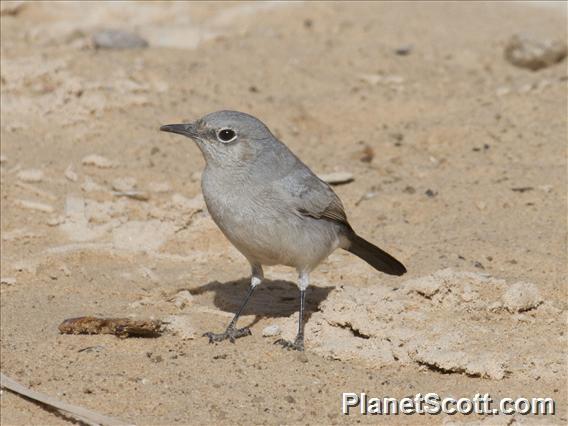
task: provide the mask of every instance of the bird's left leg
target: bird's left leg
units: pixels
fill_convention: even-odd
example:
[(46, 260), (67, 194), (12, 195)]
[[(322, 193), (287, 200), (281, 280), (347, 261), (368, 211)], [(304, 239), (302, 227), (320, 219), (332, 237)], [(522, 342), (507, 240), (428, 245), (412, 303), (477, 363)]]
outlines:
[(309, 285), (309, 274), (306, 272), (301, 272), (299, 276), (298, 285), (300, 292), (300, 305), (298, 327), (298, 333), (293, 343), (289, 341), (284, 339), (280, 339), (275, 342), (275, 344), (279, 344), (286, 348), (300, 351), (304, 351), (304, 322), (305, 300), (305, 294), (306, 290)]
[(243, 310), (247, 304), (255, 289), (262, 281), (264, 277), (261, 265), (251, 264), (252, 272), (251, 281), (248, 293), (247, 294), (239, 309), (229, 324), (224, 333), (216, 333), (208, 332), (203, 335), (209, 338), (209, 343), (222, 341), (228, 339), (234, 344), (235, 339), (246, 336), (251, 335), (251, 331), (248, 327), (240, 328), (241, 329), (236, 328), (236, 324)]

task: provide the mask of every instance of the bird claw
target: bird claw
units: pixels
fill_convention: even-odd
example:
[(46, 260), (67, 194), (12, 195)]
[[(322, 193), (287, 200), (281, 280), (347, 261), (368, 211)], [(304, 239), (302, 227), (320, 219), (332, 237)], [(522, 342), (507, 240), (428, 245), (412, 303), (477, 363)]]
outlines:
[(219, 333), (207, 332), (202, 335), (209, 338), (209, 343), (220, 342), (228, 339), (231, 343), (235, 343), (235, 339), (242, 337), (247, 336), (252, 334), (249, 328), (247, 327), (242, 328), (238, 329), (230, 326), (223, 333)]
[(289, 341), (281, 338), (274, 342), (274, 344), (278, 344), (282, 346), (284, 348), (290, 350), (296, 350), (302, 352), (304, 351), (304, 342), (303, 338), (298, 336), (295, 340), (294, 342)]

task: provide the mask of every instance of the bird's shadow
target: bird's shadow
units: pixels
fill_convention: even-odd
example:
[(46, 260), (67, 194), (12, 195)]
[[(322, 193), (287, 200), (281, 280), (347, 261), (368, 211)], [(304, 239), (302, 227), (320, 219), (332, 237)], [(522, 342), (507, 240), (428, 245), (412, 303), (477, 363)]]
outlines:
[[(299, 311), (299, 304), (300, 292), (296, 284), (290, 281), (265, 279), (256, 289), (241, 315), (254, 315), (255, 317), (249, 327), (266, 317), (288, 317)], [(216, 307), (223, 311), (234, 313), (238, 310), (250, 287), (250, 278), (243, 278), (238, 280), (222, 283), (215, 281), (189, 289), (190, 293), (195, 296), (203, 295), (209, 292), (214, 292), (213, 302)], [(309, 286), (306, 292), (305, 309), (305, 320), (307, 321), (313, 312), (317, 311), (320, 305), (334, 288), (330, 286), (325, 287)]]

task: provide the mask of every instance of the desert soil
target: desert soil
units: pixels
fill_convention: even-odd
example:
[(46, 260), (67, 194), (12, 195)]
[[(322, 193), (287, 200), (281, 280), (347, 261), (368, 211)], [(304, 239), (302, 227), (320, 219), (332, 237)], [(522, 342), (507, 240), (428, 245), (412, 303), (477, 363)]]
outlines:
[[(513, 34), (526, 33), (537, 39), (566, 39), (566, 5), (517, 3), (302, 3), (280, 4), (222, 3), (2, 3), (1, 27), (1, 249), (1, 372), (36, 391), (139, 425), (207, 424), (472, 423), (567, 423), (566, 351), (567, 203), (566, 197), (567, 61), (536, 71), (515, 67), (503, 58), (504, 47)], [(157, 131), (162, 124), (191, 120), (221, 108), (245, 111), (259, 117), (317, 173), (352, 172), (354, 181), (336, 187), (355, 230), (405, 262), (409, 272), (404, 278), (384, 276), (347, 252), (335, 252), (312, 274), (305, 355), (283, 350), (262, 332), (269, 325), (278, 325), (286, 336), (295, 326), (298, 298), (294, 271), (283, 267), (265, 268), (266, 280), (246, 310), (239, 325), (251, 325), (252, 335), (234, 343), (209, 344), (201, 333), (223, 330), (247, 289), (248, 264), (215, 227), (200, 197), (199, 175), (205, 163), (192, 141)], [(441, 396), (552, 397), (557, 401), (557, 414), (547, 417), (435, 416), (345, 417), (340, 412), (341, 392), (397, 397), (436, 392)], [(185, 330), (155, 338), (120, 338), (110, 335), (61, 335), (57, 327), (64, 319), (81, 316), (175, 319)], [(71, 420), (4, 390), (0, 399), (3, 425), (65, 425)], [(93, 49), (90, 36), (107, 28), (139, 33), (150, 45), (139, 49)]]

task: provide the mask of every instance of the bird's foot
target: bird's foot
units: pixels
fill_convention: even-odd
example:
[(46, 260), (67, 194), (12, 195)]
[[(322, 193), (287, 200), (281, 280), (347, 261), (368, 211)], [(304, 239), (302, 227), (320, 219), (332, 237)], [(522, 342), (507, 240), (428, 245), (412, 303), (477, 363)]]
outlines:
[(235, 343), (235, 339), (242, 337), (247, 336), (252, 334), (248, 327), (238, 329), (233, 326), (229, 326), (224, 333), (219, 333), (207, 332), (202, 335), (209, 338), (209, 343), (220, 342), (228, 339), (231, 343)]
[(303, 336), (297, 336), (294, 342), (289, 341), (284, 339), (278, 339), (278, 340), (274, 342), (274, 344), (278, 344), (282, 346), (284, 348), (290, 350), (296, 350), (302, 352), (304, 351), (304, 341)]

